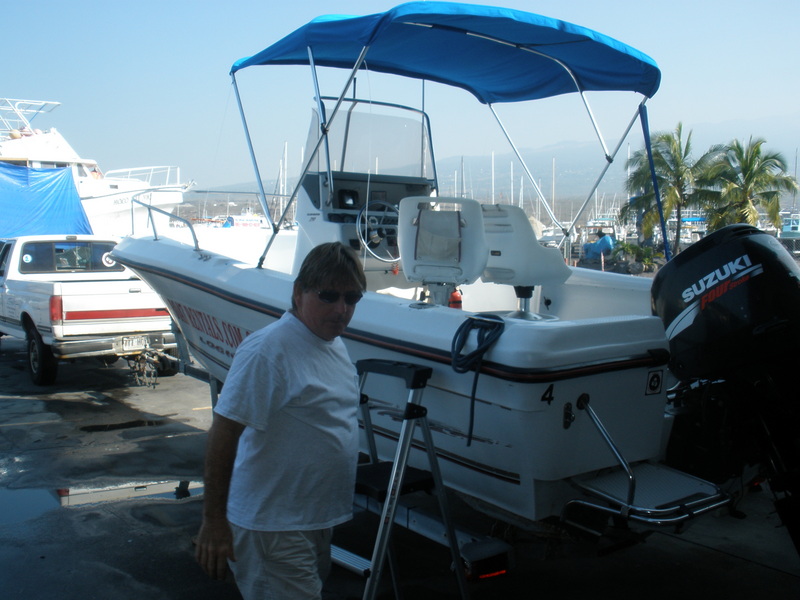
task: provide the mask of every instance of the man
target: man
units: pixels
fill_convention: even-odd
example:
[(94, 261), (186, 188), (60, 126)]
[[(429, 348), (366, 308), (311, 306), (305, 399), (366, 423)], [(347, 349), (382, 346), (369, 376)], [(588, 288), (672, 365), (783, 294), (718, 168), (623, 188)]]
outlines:
[(293, 287), (292, 308), (276, 322), (248, 336), (238, 348), (217, 405), (209, 435), (206, 462), (204, 514), (195, 552), (198, 561), (211, 578), (224, 579), (229, 565), (244, 599), (320, 599), (323, 581), (330, 567), (330, 541), (333, 527), (351, 518), (358, 448), (357, 427), (358, 388), (356, 372), (341, 338), (367, 285), (364, 273), (355, 252), (338, 242), (316, 246), (305, 259)]
[(594, 259), (599, 260), (602, 254), (603, 255), (609, 256), (614, 246), (614, 240), (599, 228), (596, 232), (598, 240), (592, 243), (587, 243), (583, 245), (584, 257), (588, 260)]

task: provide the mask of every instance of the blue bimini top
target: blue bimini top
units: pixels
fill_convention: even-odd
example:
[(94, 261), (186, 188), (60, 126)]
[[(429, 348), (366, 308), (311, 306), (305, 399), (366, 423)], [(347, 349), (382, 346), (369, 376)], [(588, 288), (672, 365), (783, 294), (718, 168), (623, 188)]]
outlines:
[(554, 19), (511, 9), (445, 2), (409, 2), (382, 13), (364, 16), (335, 15), (318, 17), (262, 51), (234, 63), (230, 74), (254, 65), (310, 65), (309, 48), (317, 66), (353, 69), (364, 47), (368, 48), (365, 65), (369, 70), (433, 81), (469, 90), (481, 103), (514, 102), (544, 98), (572, 92), (597, 91), (633, 91), (652, 98), (660, 85), (660, 70), (651, 58), (633, 48), (592, 30)]

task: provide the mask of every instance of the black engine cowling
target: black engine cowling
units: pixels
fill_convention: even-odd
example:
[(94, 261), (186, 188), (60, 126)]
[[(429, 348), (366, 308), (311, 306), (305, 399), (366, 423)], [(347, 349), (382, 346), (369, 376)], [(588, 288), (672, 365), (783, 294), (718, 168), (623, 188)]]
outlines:
[(764, 364), (783, 364), (800, 354), (800, 269), (783, 245), (774, 237), (748, 225), (739, 224), (726, 227), (698, 241), (661, 268), (654, 279), (652, 289), (653, 311), (664, 321), (672, 357), (671, 367), (675, 375), (681, 379), (728, 377)]
[(683, 384), (674, 390), (672, 402), (676, 416), (665, 460), (672, 466), (718, 483), (745, 476), (745, 466), (762, 465), (759, 475), (766, 478), (775, 497), (775, 507), (800, 553), (800, 406), (796, 372), (800, 364), (800, 268), (778, 239), (748, 225), (732, 225), (713, 233), (685, 250), (660, 269), (652, 284), (653, 312), (663, 320), (671, 351), (670, 368)]

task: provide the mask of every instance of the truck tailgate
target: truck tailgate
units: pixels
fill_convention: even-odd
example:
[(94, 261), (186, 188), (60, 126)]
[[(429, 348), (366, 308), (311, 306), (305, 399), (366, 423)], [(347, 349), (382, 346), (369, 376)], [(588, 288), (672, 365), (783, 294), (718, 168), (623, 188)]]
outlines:
[(160, 331), (169, 331), (171, 327), (171, 320), (162, 299), (142, 280), (130, 280), (112, 281), (98, 281), (62, 282), (60, 286), (61, 296), (61, 334), (57, 337), (68, 337), (72, 335), (104, 335), (118, 333), (130, 333)]

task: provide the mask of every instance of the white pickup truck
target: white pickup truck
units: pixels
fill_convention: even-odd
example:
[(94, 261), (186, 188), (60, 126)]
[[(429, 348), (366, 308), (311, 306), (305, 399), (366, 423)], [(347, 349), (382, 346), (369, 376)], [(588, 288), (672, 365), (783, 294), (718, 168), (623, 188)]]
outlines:
[[(38, 385), (52, 384), (56, 378), (59, 361), (83, 357), (97, 357), (107, 365), (121, 357), (135, 357), (150, 349), (177, 357), (176, 343), (169, 314), (161, 298), (144, 282), (123, 266), (111, 260), (109, 254), (117, 241), (105, 237), (89, 235), (39, 235), (0, 240), (0, 335), (10, 335), (27, 341), (28, 368), (33, 382)], [(161, 375), (177, 372), (176, 362), (165, 360), (160, 369)]]

